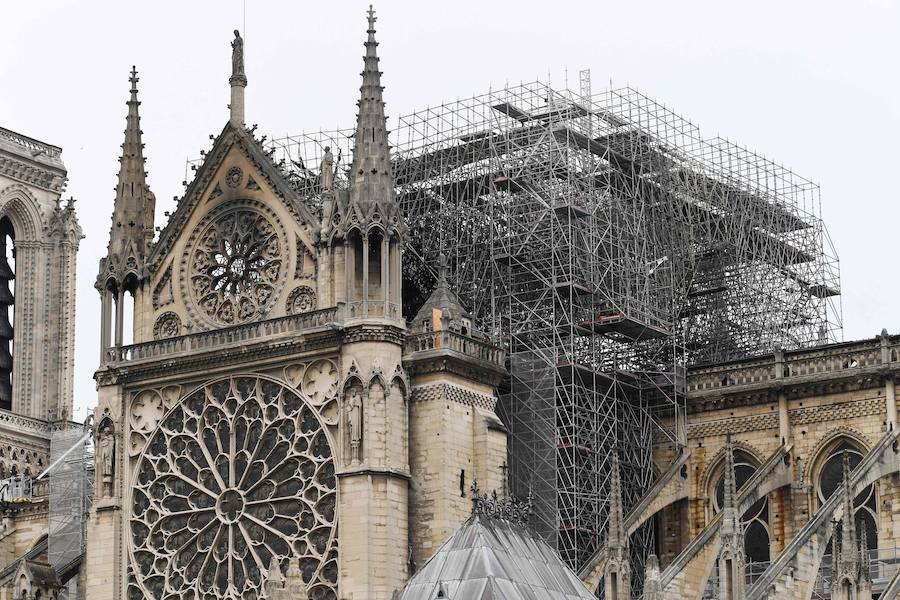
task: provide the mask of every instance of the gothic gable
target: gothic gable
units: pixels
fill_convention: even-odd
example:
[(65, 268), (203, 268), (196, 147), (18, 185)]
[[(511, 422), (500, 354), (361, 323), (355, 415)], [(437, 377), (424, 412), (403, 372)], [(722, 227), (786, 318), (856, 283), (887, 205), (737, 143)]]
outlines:
[(318, 222), (249, 133), (229, 123), (217, 139), (150, 254), (150, 290), (156, 290), (151, 302), (144, 302), (149, 317), (142, 319), (140, 340), (157, 339), (284, 316), (317, 308), (315, 244), (318, 234)]

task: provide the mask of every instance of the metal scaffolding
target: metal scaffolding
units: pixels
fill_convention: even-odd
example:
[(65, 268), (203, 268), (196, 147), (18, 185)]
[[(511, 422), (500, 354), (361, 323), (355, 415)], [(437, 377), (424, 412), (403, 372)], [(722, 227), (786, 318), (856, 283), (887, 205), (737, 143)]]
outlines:
[[(93, 447), (91, 429), (76, 423), (53, 423), (50, 441), (50, 456), (51, 464), (42, 475), (49, 475), (49, 519), (48, 558), (51, 565), (60, 576), (72, 570), (71, 565), (82, 556), (85, 548), (87, 516), (93, 496)], [(77, 577), (66, 581), (67, 597), (77, 598)]]
[[(404, 312), (410, 318), (432, 290), (438, 253), (448, 256), (451, 283), (484, 330), (508, 351), (510, 376), (502, 391), (501, 415), (510, 430), (510, 477), (513, 493), (535, 497), (535, 527), (574, 568), (595, 551), (605, 533), (611, 452), (619, 452), (625, 507), (633, 505), (655, 478), (651, 447), (661, 439), (683, 444), (683, 389), (686, 366), (829, 342), (842, 337), (838, 262), (821, 219), (818, 186), (760, 156), (720, 138), (704, 139), (696, 126), (630, 87), (591, 94), (589, 74), (583, 72), (580, 91), (556, 90), (544, 83), (524, 84), (401, 116), (393, 136), (396, 189), (412, 233), (404, 266)], [(269, 143), (271, 153), (314, 209), (318, 208), (318, 167), (325, 144), (342, 156), (334, 186), (346, 188), (352, 130), (286, 137)], [(632, 539), (638, 555), (653, 544), (651, 527)]]

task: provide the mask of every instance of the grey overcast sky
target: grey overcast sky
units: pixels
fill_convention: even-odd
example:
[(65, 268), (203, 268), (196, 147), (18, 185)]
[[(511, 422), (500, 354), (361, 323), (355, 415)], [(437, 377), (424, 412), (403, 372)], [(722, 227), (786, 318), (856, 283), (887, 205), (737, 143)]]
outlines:
[[(447, 2), (380, 0), (375, 7), (390, 121), (417, 108), (484, 92), (489, 88), (541, 78), (577, 87), (577, 71), (591, 68), (594, 91), (630, 84), (690, 119), (707, 138), (719, 134), (748, 147), (821, 184), (824, 217), (841, 260), (845, 340), (872, 337), (884, 327), (900, 333), (900, 313), (895, 306), (900, 280), (894, 272), (900, 217), (896, 179), (900, 166), (900, 2), (889, 0), (822, 1), (605, 1), (454, 0)], [(92, 374), (98, 364), (98, 296), (93, 286), (100, 257), (105, 252), (132, 65), (139, 69), (142, 125), (151, 187), (157, 196), (157, 225), (182, 189), (186, 161), (209, 147), (208, 135), (219, 132), (227, 118), (231, 30), (246, 26), (247, 120), (271, 136), (353, 125), (362, 59), (367, 1), (324, 1), (228, 0), (129, 2), (123, 0), (12, 2), (0, 2), (0, 125), (61, 147), (85, 236), (78, 258), (76, 389), (76, 418), (97, 402)]]

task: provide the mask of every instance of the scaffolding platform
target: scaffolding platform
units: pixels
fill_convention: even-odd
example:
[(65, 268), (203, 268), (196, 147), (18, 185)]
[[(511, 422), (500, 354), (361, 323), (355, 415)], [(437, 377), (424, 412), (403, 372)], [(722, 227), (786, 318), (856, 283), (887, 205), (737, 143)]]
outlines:
[(666, 330), (621, 313), (598, 315), (591, 319), (581, 321), (577, 324), (583, 328), (602, 335), (613, 335), (623, 337), (635, 341), (647, 339), (659, 339), (669, 337), (673, 334)]

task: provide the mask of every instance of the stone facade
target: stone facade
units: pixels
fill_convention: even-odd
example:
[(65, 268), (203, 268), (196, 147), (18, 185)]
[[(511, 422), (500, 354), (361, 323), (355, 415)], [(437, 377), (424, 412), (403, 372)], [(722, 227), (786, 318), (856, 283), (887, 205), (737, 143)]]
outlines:
[[(462, 312), (443, 286), (432, 301), (438, 325), (427, 330), (408, 329), (401, 312), (401, 272), (406, 231), (394, 193), (373, 15), (370, 11), (350, 188), (335, 186), (331, 163), (324, 160), (316, 192), (323, 211), (315, 215), (244, 123), (243, 41), (237, 31), (233, 47), (231, 114), (168, 221), (154, 240), (153, 197), (144, 173), (136, 70), (132, 71), (127, 123), (107, 256), (101, 262), (97, 283), (102, 305), (101, 364), (96, 374), (100, 399), (95, 410), (95, 498), (87, 526), (85, 594), (90, 599), (306, 597), (327, 600), (389, 600), (408, 578), (471, 513), (471, 495), (466, 481), (477, 479), (482, 490), (505, 492), (506, 432), (495, 413), (496, 387), (504, 373), (503, 352), (448, 317)], [(125, 321), (127, 303), (134, 302), (133, 322)], [(134, 344), (123, 343), (130, 326)]]
[(45, 582), (47, 555), (46, 541), (49, 528), (49, 491), (46, 481), (30, 481), (30, 489), (12, 487), (38, 476), (50, 465), (51, 436), (72, 415), (73, 387), (76, 253), (82, 236), (74, 211), (74, 200), (62, 201), (67, 176), (59, 148), (0, 127), (0, 235), (3, 254), (0, 258), (0, 383), (0, 478), (5, 501), (0, 533), (0, 600), (19, 594), (56, 591), (59, 581)]
[[(708, 585), (721, 591), (719, 569), (704, 556), (724, 531), (709, 537), (709, 530), (718, 526), (727, 439), (733, 438), (738, 488), (745, 494), (774, 487), (773, 491), (758, 495), (759, 499), (742, 517), (748, 563), (755, 560), (757, 572), (772, 561), (788, 564), (774, 578), (772, 589), (746, 589), (746, 597), (810, 597), (821, 564), (830, 573), (831, 548), (821, 543), (808, 559), (791, 554), (807, 537), (810, 523), (825, 510), (835, 511), (823, 522), (842, 519), (847, 510), (829, 508), (826, 499), (840, 491), (840, 461), (845, 451), (853, 467), (865, 468), (867, 458), (897, 428), (894, 382), (899, 366), (900, 337), (883, 334), (875, 339), (786, 352), (724, 364), (695, 367), (689, 374), (687, 396), (687, 449), (661, 444), (656, 448), (656, 460), (662, 471), (681, 452), (688, 451), (691, 488), (687, 498), (668, 505), (658, 515), (663, 583), (670, 567), (668, 597), (699, 597)], [(889, 459), (886, 467), (873, 475), (874, 483), (853, 488), (855, 523), (850, 530), (856, 542), (866, 536), (869, 553), (892, 552), (897, 546), (897, 512), (894, 500), (898, 488), (897, 459)], [(788, 476), (771, 485), (766, 483), (772, 458), (777, 457)], [(891, 568), (882, 566), (882, 581), (893, 574)], [(850, 546), (842, 554), (852, 555)], [(697, 543), (708, 537), (711, 542)]]

